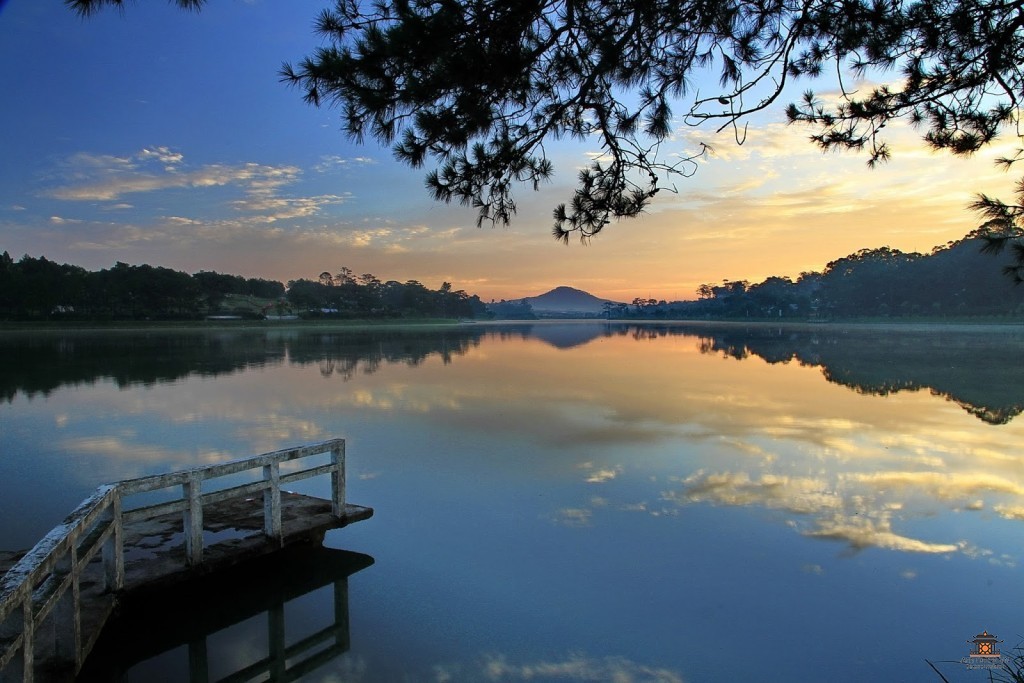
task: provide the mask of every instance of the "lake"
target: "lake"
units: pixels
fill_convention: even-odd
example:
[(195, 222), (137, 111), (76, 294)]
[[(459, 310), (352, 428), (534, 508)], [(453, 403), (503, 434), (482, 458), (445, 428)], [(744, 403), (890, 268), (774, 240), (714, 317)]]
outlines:
[[(931, 660), (950, 681), (988, 679), (958, 663), (973, 636), (987, 629), (1015, 648), (1024, 634), (1024, 417), (1024, 327), (875, 327), (547, 322), (353, 330), (316, 328), (0, 334), (0, 512), (0, 549), (29, 548), (101, 483), (340, 437), (347, 439), (349, 501), (376, 509), (373, 519), (328, 533), (323, 553), (278, 570), (288, 602), (205, 633), (170, 637), (157, 609), (136, 632), (168, 644), (164, 652), (143, 643), (121, 653), (125, 681), (187, 681), (201, 667), (213, 681), (261, 662), (275, 633), (286, 632), (289, 646), (326, 625), (346, 630), (345, 647), (310, 666), (304, 681), (941, 681), (924, 660)], [(306, 571), (329, 575), (323, 581), (299, 579)]]

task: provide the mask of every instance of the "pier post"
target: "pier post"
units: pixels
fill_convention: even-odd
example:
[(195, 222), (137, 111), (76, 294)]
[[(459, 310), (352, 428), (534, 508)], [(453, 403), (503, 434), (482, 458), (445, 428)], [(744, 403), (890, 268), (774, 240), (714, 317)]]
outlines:
[(349, 606), (348, 577), (344, 577), (333, 581), (334, 625), (335, 646), (340, 651), (347, 651), (350, 647)]
[(24, 683), (34, 683), (35, 633), (35, 620), (33, 610), (32, 595), (28, 594), (23, 604), (23, 626), (22, 659), (24, 670)]
[(184, 515), (184, 528), (185, 550), (187, 563), (191, 566), (197, 566), (202, 562), (203, 548), (203, 517), (201, 485), (202, 481), (198, 473), (194, 471), (189, 473), (188, 481), (182, 485), (183, 489), (183, 496), (187, 501), (187, 506)]
[(62, 582), (69, 581), (69, 585), (58, 598), (50, 617), (54, 639), (54, 650), (57, 660), (73, 663), (77, 672), (81, 662), (81, 629), (79, 569), (75, 544), (71, 543), (67, 553), (56, 563), (55, 572)]
[(332, 512), (335, 518), (340, 518), (344, 516), (346, 501), (346, 477), (345, 454), (345, 440), (339, 440), (331, 449), (331, 461), (333, 468), (331, 472), (332, 504)]
[(207, 640), (207, 636), (205, 635), (189, 642), (187, 646), (188, 651), (189, 671), (189, 683), (208, 683), (209, 679), (209, 662)]
[(0, 638), (7, 640), (15, 640), (20, 634), (21, 642), (8, 666), (0, 671), (0, 683), (34, 683), (34, 654), (35, 628), (32, 598), (32, 593), (28, 592), (21, 600), (21, 604), (9, 615), (0, 628)]
[(287, 657), (284, 602), (283, 598), (267, 610), (268, 626), (268, 670), (271, 681), (281, 681), (286, 680), (287, 664)]
[(283, 534), (281, 512), (280, 467), (279, 462), (275, 461), (263, 467), (263, 474), (264, 480), (270, 482), (270, 487), (263, 492), (264, 510), (264, 534), (278, 543), (283, 543)]
[(122, 504), (120, 491), (115, 489), (110, 508), (110, 524), (112, 528), (111, 534), (104, 543), (102, 550), (102, 560), (104, 572), (105, 589), (109, 592), (115, 592), (124, 587), (124, 562)]

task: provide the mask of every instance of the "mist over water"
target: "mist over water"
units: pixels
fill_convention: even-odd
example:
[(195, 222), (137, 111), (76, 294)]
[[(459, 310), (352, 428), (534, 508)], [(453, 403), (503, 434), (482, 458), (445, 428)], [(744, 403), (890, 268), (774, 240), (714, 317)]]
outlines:
[[(890, 329), (682, 324), (632, 325), (587, 322), (358, 331), (288, 330), (0, 335), (0, 352), (19, 361), (0, 375), (0, 517), (0, 549), (28, 548), (102, 482), (241, 457), (336, 436), (348, 439), (348, 499), (376, 509), (373, 519), (329, 534), (326, 545), (373, 559), (307, 584), (279, 610), (273, 603), (216, 632), (189, 636), (203, 641), (210, 670), (223, 677), (267, 657), (272, 624), (283, 624), (288, 645), (346, 618), (348, 641), (302, 680), (605, 680), (644, 681), (759, 680), (931, 680), (925, 660), (957, 660), (966, 654), (965, 640), (987, 628), (1015, 646), (1021, 623), (1024, 463), (1021, 459), (1024, 329)], [(132, 665), (124, 680), (188, 680), (189, 650), (184, 643)], [(948, 663), (951, 681), (965, 673)], [(336, 582), (344, 579), (342, 611)]]

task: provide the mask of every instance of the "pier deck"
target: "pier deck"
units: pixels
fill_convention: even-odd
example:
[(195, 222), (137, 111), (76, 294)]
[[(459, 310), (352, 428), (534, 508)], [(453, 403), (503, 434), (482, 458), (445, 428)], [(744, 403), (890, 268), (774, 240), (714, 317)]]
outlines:
[(145, 591), (192, 578), (201, 573), (210, 573), (257, 556), (261, 556), (297, 542), (322, 543), (326, 531), (369, 518), (373, 512), (371, 508), (348, 504), (344, 506), (341, 517), (333, 517), (331, 501), (295, 493), (281, 492), (282, 538), (277, 544), (263, 533), (264, 522), (262, 501), (254, 498), (235, 498), (217, 503), (204, 510), (204, 534), (207, 538), (202, 564), (192, 567), (186, 563), (181, 514), (170, 513), (152, 519), (130, 523), (125, 528), (125, 573), (124, 592)]

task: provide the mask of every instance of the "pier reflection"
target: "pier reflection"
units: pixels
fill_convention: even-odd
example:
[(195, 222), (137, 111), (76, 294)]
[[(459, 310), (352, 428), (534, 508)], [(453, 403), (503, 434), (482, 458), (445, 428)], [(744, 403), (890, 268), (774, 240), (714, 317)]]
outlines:
[[(315, 671), (349, 650), (348, 577), (374, 563), (372, 556), (317, 545), (289, 549), (174, 588), (131, 596), (105, 630), (77, 680), (118, 682), (168, 680), (202, 683), (209, 681), (291, 681)], [(308, 597), (316, 597), (317, 609), (294, 612), (293, 607)]]

